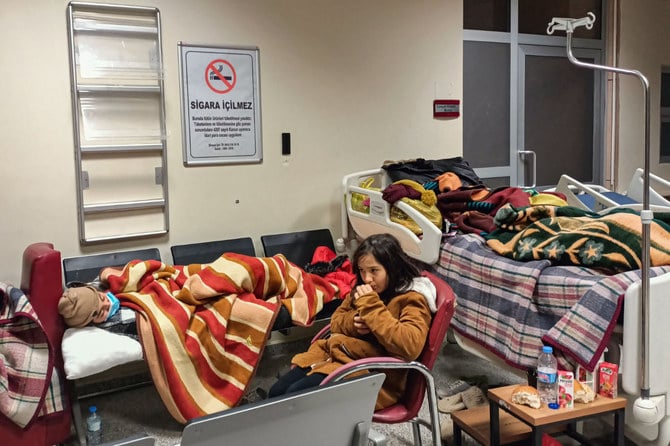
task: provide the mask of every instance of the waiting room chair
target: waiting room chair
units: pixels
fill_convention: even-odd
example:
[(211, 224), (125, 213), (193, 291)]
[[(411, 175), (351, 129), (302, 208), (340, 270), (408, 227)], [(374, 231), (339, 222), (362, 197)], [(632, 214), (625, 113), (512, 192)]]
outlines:
[[(57, 303), (62, 294), (61, 254), (50, 242), (35, 242), (26, 247), (22, 256), (21, 288), (28, 298), (49, 341), (53, 346), (53, 373), (57, 373), (63, 390), (67, 388), (60, 345), (65, 327), (64, 322), (56, 310)], [(70, 402), (69, 396), (67, 392), (53, 396), (55, 400), (62, 396), (63, 410), (45, 415), (41, 414), (23, 429), (7, 417), (0, 415), (0, 444), (5, 445), (38, 446), (66, 443), (70, 436), (71, 423)]]
[[(321, 246), (325, 246), (335, 252), (334, 242), (330, 230), (326, 228), (322, 229), (309, 230), (267, 235), (261, 235), (261, 241), (265, 256), (270, 257), (278, 254), (282, 254), (292, 263), (302, 268), (311, 263), (315, 250)], [(325, 304), (323, 309), (317, 314), (315, 320), (320, 321), (327, 320), (337, 308), (342, 301), (338, 299)]]
[(106, 267), (122, 267), (132, 260), (161, 260), (160, 251), (156, 248), (147, 248), (128, 251), (117, 252), (71, 257), (63, 259), (63, 267), (64, 277), (66, 285), (72, 282), (92, 282), (97, 278), (101, 270)]
[[(74, 424), (79, 444), (83, 446), (86, 444), (85, 435), (85, 424), (82, 414), (79, 400), (88, 397), (90, 392), (86, 390), (86, 383), (98, 384), (102, 382), (131, 382), (103, 391), (93, 391), (94, 394), (105, 393), (112, 390), (122, 390), (152, 383), (150, 379), (148, 369), (143, 360), (118, 365), (111, 371), (102, 372), (71, 381), (71, 401)], [(64, 277), (66, 286), (82, 283), (89, 283), (99, 279), (99, 272), (106, 267), (122, 267), (132, 260), (156, 260), (161, 261), (160, 251), (156, 248), (146, 248), (134, 250), (72, 257), (62, 259)]]
[(321, 246), (325, 246), (335, 251), (334, 243), (329, 229), (318, 229), (314, 230), (298, 231), (288, 233), (265, 235), (261, 235), (261, 241), (264, 250), (265, 256), (273, 256), (277, 254), (282, 254), (291, 262), (302, 268), (306, 265), (311, 263), (313, 255), (317, 247)]
[[(432, 319), (430, 329), (425, 347), (417, 360), (408, 362), (392, 357), (374, 357), (357, 360), (342, 366), (326, 377), (321, 385), (340, 380), (353, 373), (363, 370), (370, 370), (382, 372), (386, 369), (409, 369), (405, 396), (393, 406), (377, 411), (373, 414), (373, 422), (388, 424), (411, 422), (415, 445), (421, 445), (420, 424), (431, 429), (434, 445), (441, 445), (441, 436), (435, 383), (431, 371), (440, 352), (454, 311), (455, 296), (450, 286), (437, 276), (429, 272), (422, 273), (435, 285), (437, 293), (437, 310)], [(419, 412), (427, 393), (430, 422), (419, 417)], [(329, 331), (329, 325), (314, 336), (313, 341), (328, 335)]]
[(244, 237), (240, 238), (178, 245), (176, 245), (170, 247), (174, 265), (182, 265), (211, 263), (224, 253), (228, 252), (232, 252), (254, 257), (256, 256), (253, 241), (250, 237)]

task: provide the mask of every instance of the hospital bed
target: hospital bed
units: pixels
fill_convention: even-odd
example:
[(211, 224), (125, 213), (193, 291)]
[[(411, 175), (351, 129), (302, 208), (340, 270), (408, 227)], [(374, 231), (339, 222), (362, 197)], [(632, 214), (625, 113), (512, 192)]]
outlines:
[[(652, 277), (650, 293), (654, 317), (650, 322), (652, 329), (650, 352), (652, 364), (651, 388), (657, 411), (650, 423), (642, 423), (633, 416), (633, 402), (639, 394), (640, 322), (640, 269), (608, 275), (583, 266), (554, 266), (547, 260), (519, 262), (500, 255), (488, 247), (481, 236), (474, 234), (445, 234), (419, 212), (403, 203), (397, 203), (424, 231), (418, 236), (390, 219), (390, 205), (382, 197), (382, 190), (391, 183), (386, 171), (381, 168), (352, 173), (343, 177), (342, 228), (343, 238), (337, 243), (354, 247), (358, 241), (372, 234), (384, 232), (395, 235), (409, 255), (427, 264), (452, 286), (457, 296), (457, 304), (452, 326), (455, 339), (465, 350), (525, 377), (533, 367), (543, 342), (554, 346), (561, 368), (570, 369), (580, 365), (592, 371), (608, 349), (608, 359), (619, 362), (621, 375), (621, 393), (631, 401), (627, 415), (627, 434), (641, 443), (667, 446), (670, 442), (670, 407), (667, 395), (670, 391), (670, 355), (666, 346), (667, 330), (662, 319), (669, 312), (670, 301), (664, 298), (665, 290), (670, 284), (670, 266), (650, 267)], [(369, 209), (354, 209), (352, 194), (362, 194), (369, 198)], [(640, 173), (636, 172), (627, 195), (632, 198), (637, 196), (633, 186)], [(622, 351), (620, 360), (616, 357), (620, 346)], [(658, 206), (664, 200), (659, 192)], [(580, 194), (596, 188), (585, 188)]]

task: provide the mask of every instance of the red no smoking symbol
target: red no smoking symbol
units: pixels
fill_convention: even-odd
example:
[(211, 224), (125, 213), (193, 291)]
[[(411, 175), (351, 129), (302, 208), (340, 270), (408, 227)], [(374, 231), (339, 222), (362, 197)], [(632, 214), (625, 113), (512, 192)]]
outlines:
[(223, 94), (232, 90), (236, 83), (236, 73), (232, 64), (225, 60), (221, 59), (217, 59), (208, 64), (205, 71), (205, 80), (210, 89), (216, 93)]

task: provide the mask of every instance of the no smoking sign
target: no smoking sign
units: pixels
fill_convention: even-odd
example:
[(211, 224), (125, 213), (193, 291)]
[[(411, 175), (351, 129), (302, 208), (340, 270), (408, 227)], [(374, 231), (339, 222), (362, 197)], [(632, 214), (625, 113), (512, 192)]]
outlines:
[(230, 92), (235, 86), (237, 79), (236, 71), (231, 63), (223, 59), (216, 59), (208, 64), (205, 70), (205, 81), (209, 88), (216, 93), (223, 94)]
[(188, 165), (261, 162), (262, 158), (261, 117), (260, 113), (259, 52), (257, 47), (224, 47), (191, 45), (179, 42), (180, 68), (184, 164)]

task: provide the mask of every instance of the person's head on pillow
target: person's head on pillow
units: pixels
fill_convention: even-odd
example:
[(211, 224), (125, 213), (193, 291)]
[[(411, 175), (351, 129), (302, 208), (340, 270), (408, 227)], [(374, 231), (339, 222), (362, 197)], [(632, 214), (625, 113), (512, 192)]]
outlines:
[(68, 288), (63, 294), (58, 303), (58, 311), (64, 319), (65, 323), (71, 327), (83, 327), (91, 323), (101, 323), (105, 321), (117, 311), (119, 306), (119, 300), (110, 292), (99, 291), (92, 286), (83, 286), (79, 287)]

